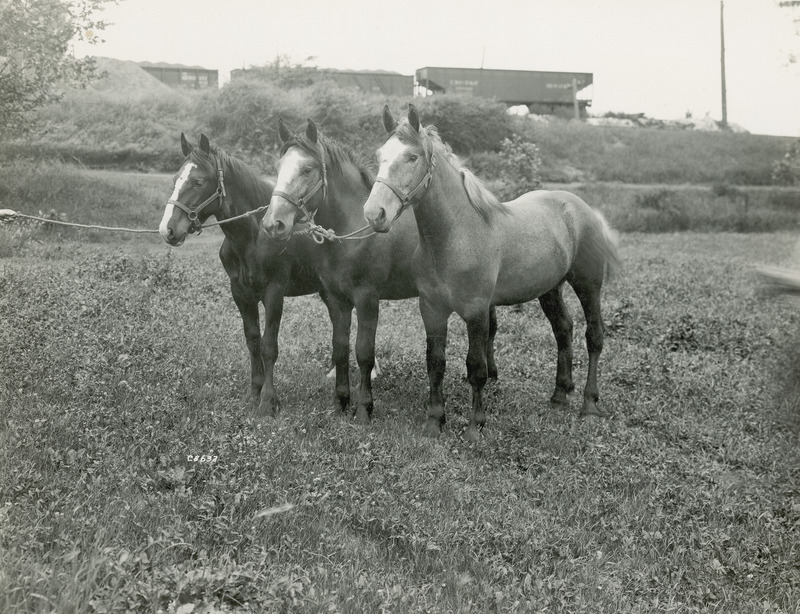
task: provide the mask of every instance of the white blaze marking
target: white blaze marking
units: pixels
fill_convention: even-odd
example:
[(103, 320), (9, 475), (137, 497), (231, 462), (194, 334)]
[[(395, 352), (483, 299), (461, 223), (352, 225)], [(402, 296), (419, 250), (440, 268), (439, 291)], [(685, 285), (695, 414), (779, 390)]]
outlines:
[[(181, 189), (187, 180), (192, 170), (198, 166), (193, 163), (189, 163), (185, 165), (181, 174), (176, 181), (174, 190), (169, 200), (177, 200), (179, 194)], [(159, 228), (159, 232), (164, 239), (166, 240), (168, 236), (168, 224), (172, 216), (174, 208), (174, 204), (168, 203), (166, 206)]]
[(403, 143), (397, 138), (390, 138), (380, 149), (380, 159), (378, 177), (386, 180), (388, 176), (389, 167), (398, 159), (409, 146)]
[(291, 148), (282, 159), (276, 182), (275, 190), (291, 193), (287, 189), (292, 179), (299, 175), (299, 167), (303, 159), (303, 155), (295, 148)]

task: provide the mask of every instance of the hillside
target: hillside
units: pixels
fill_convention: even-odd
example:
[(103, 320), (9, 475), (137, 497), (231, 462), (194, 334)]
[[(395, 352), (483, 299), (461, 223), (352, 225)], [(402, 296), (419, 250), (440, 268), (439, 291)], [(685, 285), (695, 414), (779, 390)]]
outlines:
[(96, 57), (97, 70), (100, 77), (89, 85), (88, 89), (99, 92), (112, 92), (118, 95), (138, 96), (175, 91), (142, 69), (134, 61), (126, 61), (103, 57)]
[[(236, 82), (214, 91), (192, 91), (169, 88), (133, 63), (98, 57), (98, 68), (103, 76), (86, 89), (68, 91), (61, 102), (41, 110), (35, 119), (36, 129), (23, 138), (0, 143), (0, 157), (57, 158), (91, 167), (172, 172), (181, 159), (177, 138), (182, 131), (194, 138), (201, 132), (266, 173), (274, 172), (278, 116), (296, 127), (312, 117), (328, 136), (342, 141), (370, 159), (383, 134), (379, 118), (384, 103), (398, 110), (405, 108), (408, 98), (370, 95), (324, 83), (305, 88), (282, 89), (271, 83)], [(634, 127), (601, 125), (558, 119), (543, 121), (508, 115), (503, 106), (489, 101), (448, 95), (416, 99), (424, 120), (438, 125), (441, 134), (483, 179), (491, 180), (499, 176), (497, 152), (503, 137), (516, 133), (539, 146), (543, 163), (541, 179), (553, 183), (611, 181), (635, 183), (770, 185), (773, 164), (784, 156), (794, 139), (741, 133), (673, 129), (653, 122)]]

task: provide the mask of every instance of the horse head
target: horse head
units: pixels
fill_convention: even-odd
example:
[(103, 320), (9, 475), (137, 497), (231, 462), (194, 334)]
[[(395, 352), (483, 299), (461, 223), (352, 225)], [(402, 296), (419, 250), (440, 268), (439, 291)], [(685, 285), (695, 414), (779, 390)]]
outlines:
[(312, 221), (316, 212), (326, 199), (327, 193), (327, 171), (324, 151), (316, 126), (312, 120), (308, 120), (304, 131), (292, 134), (281, 118), (278, 125), (280, 141), (282, 145), (275, 188), (270, 201), (270, 206), (262, 221), (262, 227), (270, 237), (286, 240), (290, 237), (295, 224)]
[(413, 104), (409, 104), (407, 118), (399, 124), (392, 115), (387, 105), (383, 110), (383, 118), (384, 128), (390, 136), (377, 153), (379, 168), (378, 173), (368, 199), (364, 205), (364, 216), (375, 232), (388, 232), (394, 220), (409, 206), (424, 193), (430, 183), (435, 160), (426, 141), (426, 132), (421, 128), (418, 111)]
[(159, 232), (166, 242), (174, 246), (182, 245), (189, 233), (200, 229), (205, 220), (219, 211), (224, 193), (220, 163), (218, 158), (212, 152), (208, 138), (203, 133), (197, 147), (191, 145), (181, 132), (181, 148), (185, 159), (173, 180), (174, 185), (172, 194), (167, 203), (159, 228)]

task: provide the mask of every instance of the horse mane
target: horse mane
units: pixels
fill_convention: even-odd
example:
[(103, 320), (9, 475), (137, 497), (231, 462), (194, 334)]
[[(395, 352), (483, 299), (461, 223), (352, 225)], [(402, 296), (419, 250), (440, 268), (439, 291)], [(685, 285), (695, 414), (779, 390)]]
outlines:
[(469, 201), (473, 208), (482, 218), (485, 222), (490, 224), (496, 214), (508, 214), (508, 208), (492, 193), (485, 186), (473, 172), (462, 164), (460, 160), (452, 151), (451, 147), (441, 139), (437, 128), (433, 125), (421, 126), (419, 132), (413, 129), (406, 120), (397, 126), (393, 134), (406, 144), (415, 144), (422, 147), (428, 160), (435, 153), (437, 160), (443, 159), (448, 162), (461, 176)]
[[(342, 174), (346, 171), (347, 166), (354, 168), (363, 184), (370, 191), (374, 183), (374, 175), (369, 169), (364, 159), (348, 147), (319, 133), (318, 140), (327, 155), (327, 165)], [(278, 155), (283, 156), (290, 147), (297, 146), (321, 163), (319, 147), (308, 139), (302, 131), (284, 143)]]
[[(212, 174), (216, 174), (216, 166), (215, 159), (220, 161), (226, 183), (234, 184), (243, 192), (246, 197), (245, 201), (249, 210), (253, 210), (269, 202), (274, 186), (260, 176), (256, 170), (227, 152), (217, 145), (210, 143), (210, 151), (208, 155), (197, 147), (193, 148), (190, 157), (194, 162)], [(237, 198), (237, 203), (242, 200)]]

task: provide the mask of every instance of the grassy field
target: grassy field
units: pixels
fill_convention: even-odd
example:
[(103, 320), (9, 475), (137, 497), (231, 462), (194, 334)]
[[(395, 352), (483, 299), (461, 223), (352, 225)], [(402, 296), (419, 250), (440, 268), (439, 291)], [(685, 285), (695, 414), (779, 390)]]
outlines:
[[(793, 263), (794, 233), (622, 234), (624, 275), (604, 292), (608, 339), (601, 363), (601, 403), (612, 417), (593, 421), (578, 420), (579, 397), (568, 411), (548, 407), (557, 354), (550, 329), (537, 304), (500, 312), (496, 354), (501, 378), (488, 387), (489, 422), (477, 446), (461, 440), (470, 394), (464, 371), (466, 336), (462, 322), (452, 319), (446, 385), (449, 423), (436, 441), (420, 437), (427, 395), (423, 331), (415, 300), (382, 304), (377, 350), (384, 375), (376, 382), (374, 421), (360, 427), (332, 411), (332, 385), (324, 376), (329, 361), (331, 328), (318, 297), (287, 299), (276, 376), (284, 409), (277, 419), (257, 422), (247, 415), (243, 402), (249, 370), (240, 322), (216, 254), (222, 235), (212, 229), (174, 250), (153, 237), (110, 239), (104, 235), (14, 227), (0, 230), (0, 522), (0, 612), (730, 612), (796, 612), (800, 607), (800, 405), (797, 301), (764, 295), (750, 265)], [(155, 227), (170, 181), (157, 175), (136, 207), (126, 202), (124, 181), (104, 214), (85, 204), (112, 197), (96, 186), (78, 204), (51, 205), (80, 221), (117, 222), (115, 209), (131, 208), (129, 221)], [(576, 324), (576, 382), (581, 389), (586, 370), (582, 316), (570, 293)]]
[[(769, 232), (779, 230), (800, 230), (800, 187), (778, 187), (714, 185), (625, 184), (614, 182), (591, 182), (567, 184), (546, 184), (547, 189), (569, 189), (602, 211), (611, 224), (620, 231), (631, 232), (729, 231), (740, 232)], [(172, 174), (144, 174), (82, 169), (63, 163), (18, 161), (0, 167), (0, 208), (9, 208), (33, 215), (40, 214), (79, 223), (156, 229), (170, 192)], [(47, 226), (43, 228), (15, 228), (19, 231), (5, 234), (0, 245), (0, 256), (11, 255), (30, 238), (38, 237), (40, 241), (55, 238), (95, 242), (107, 242), (111, 238), (104, 232)], [(112, 240), (159, 243), (160, 239), (128, 234), (115, 234)], [(486, 181), (489, 188), (498, 189), (498, 182)]]

